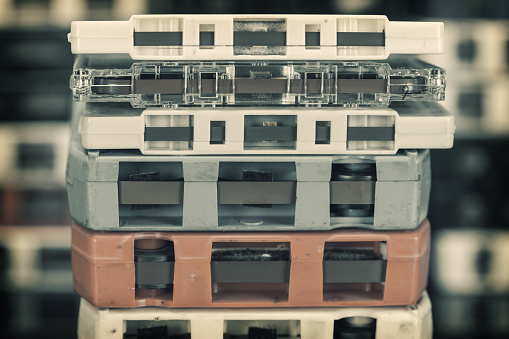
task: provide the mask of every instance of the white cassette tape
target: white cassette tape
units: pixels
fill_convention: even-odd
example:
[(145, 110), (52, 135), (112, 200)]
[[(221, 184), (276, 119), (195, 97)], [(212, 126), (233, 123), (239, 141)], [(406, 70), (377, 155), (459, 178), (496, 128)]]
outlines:
[(0, 166), (0, 185), (5, 186), (9, 185), (21, 188), (54, 187), (63, 187), (65, 183), (65, 167), (70, 139), (70, 129), (67, 123), (11, 123), (0, 125)]
[[(401, 149), (452, 148), (455, 127), (452, 115), (436, 102), (397, 102), (386, 108), (282, 108), (215, 108), (135, 109), (128, 103), (87, 103), (85, 111), (81, 116), (78, 128), (82, 138), (82, 144), (85, 149), (138, 149), (144, 154), (162, 155), (185, 154), (354, 154), (394, 154)], [(75, 105), (76, 111), (83, 106)]]
[(0, 245), (5, 253), (7, 267), (2, 285), (2, 289), (13, 292), (56, 293), (72, 293), (71, 246), (71, 231), (69, 226), (0, 226)]
[(434, 248), (435, 256), (434, 266), (436, 270), (432, 276), (436, 285), (441, 291), (451, 295), (467, 295), (471, 296), (486, 295), (505, 295), (509, 293), (509, 239), (509, 232), (505, 231), (485, 230), (443, 230), (436, 235)]
[(273, 15), (133, 15), (129, 21), (73, 22), (68, 39), (74, 54), (107, 53), (129, 53), (133, 59), (158, 60), (339, 60), (358, 60), (385, 59), (391, 54), (409, 54), (444, 53), (444, 23), (428, 22), (391, 22), (383, 15)]
[(482, 72), (482, 77), (499, 76), (509, 70), (509, 50), (506, 43), (509, 39), (509, 20), (452, 20), (444, 22), (447, 28), (447, 38), (445, 42), (445, 47), (448, 52), (441, 55), (429, 55), (423, 56), (426, 60), (445, 68), (452, 74), (459, 75), (464, 71)]
[(78, 328), (78, 339), (161, 338), (221, 339), (226, 338), (235, 339), (261, 338), (316, 339), (350, 338), (405, 339), (432, 339), (431, 303), (425, 291), (421, 298), (415, 305), (398, 307), (367, 307), (321, 308), (259, 309), (166, 309), (151, 307), (131, 309), (121, 309), (99, 308), (93, 306), (83, 299), (81, 301)]
[(465, 133), (477, 133), (480, 131), (490, 134), (505, 135), (509, 132), (509, 100), (509, 76), (502, 74), (487, 76), (483, 71), (475, 71), (477, 72), (456, 70), (454, 76), (448, 78), (447, 85), (447, 97), (443, 104), (455, 117), (458, 132)]

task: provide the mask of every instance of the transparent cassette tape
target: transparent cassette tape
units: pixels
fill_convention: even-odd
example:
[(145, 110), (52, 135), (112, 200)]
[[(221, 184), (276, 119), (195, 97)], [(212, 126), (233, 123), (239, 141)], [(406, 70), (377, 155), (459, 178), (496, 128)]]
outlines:
[(391, 101), (420, 101), (443, 100), (445, 87), (445, 70), (412, 58), (390, 58), (389, 63), (373, 62), (272, 62), (249, 61), (226, 62), (134, 62), (129, 58), (118, 58), (82, 55), (77, 58), (70, 81), (70, 86), (75, 100), (84, 101), (117, 102), (128, 101), (135, 107), (160, 106), (164, 107), (233, 105), (238, 106), (275, 105), (320, 106), (324, 105), (347, 106), (388, 106)]
[(385, 59), (391, 54), (410, 54), (443, 53), (444, 43), (444, 23), (432, 22), (390, 22), (386, 16), (376, 15), (215, 15), (178, 15), (133, 15), (129, 21), (73, 22), (68, 37), (73, 54), (108, 53), (129, 53), (133, 59), (156, 60), (362, 60)]
[(429, 261), (430, 223), (426, 220), (415, 230), (381, 231), (353, 229), (307, 232), (196, 232), (192, 233), (172, 232), (100, 232), (89, 230), (76, 223), (72, 223), (72, 260), (74, 289), (83, 298), (97, 307), (128, 308), (154, 306), (166, 308), (247, 308), (275, 308), (361, 306), (399, 306), (415, 304), (427, 286)]
[(94, 307), (84, 299), (81, 300), (78, 328), (78, 339), (118, 339), (143, 335), (160, 335), (165, 338), (222, 339), (278, 338), (297, 339), (369, 338), (386, 339), (432, 339), (432, 328), (431, 305), (426, 291), (415, 305), (386, 308), (382, 307), (316, 308), (302, 308), (273, 310), (269, 309), (213, 309), (177, 310), (156, 308), (130, 309), (106, 309)]
[(358, 108), (330, 107), (323, 108), (297, 107), (262, 107), (256, 108), (242, 107), (200, 108), (152, 108), (142, 109), (132, 108), (129, 103), (87, 103), (82, 114), (83, 105), (75, 105), (75, 117), (78, 121), (78, 129), (84, 149), (136, 149), (147, 155), (255, 155), (354, 154), (394, 154), (400, 149), (452, 148), (455, 127), (453, 116), (437, 102), (415, 102), (394, 102), (387, 108), (362, 107)]

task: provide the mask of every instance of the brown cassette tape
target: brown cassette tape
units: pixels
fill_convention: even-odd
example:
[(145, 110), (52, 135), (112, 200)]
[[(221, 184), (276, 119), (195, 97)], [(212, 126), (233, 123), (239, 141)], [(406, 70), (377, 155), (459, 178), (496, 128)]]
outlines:
[(109, 232), (91, 231), (74, 222), (72, 228), (72, 253), (74, 288), (79, 295), (97, 307), (130, 307), (155, 306), (175, 308), (196, 307), (296, 307), (409, 305), (415, 303), (426, 287), (429, 259), (430, 225), (426, 219), (416, 230), (394, 231), (374, 231), (358, 229), (345, 229), (322, 232), (249, 232), (244, 233), (224, 232)]

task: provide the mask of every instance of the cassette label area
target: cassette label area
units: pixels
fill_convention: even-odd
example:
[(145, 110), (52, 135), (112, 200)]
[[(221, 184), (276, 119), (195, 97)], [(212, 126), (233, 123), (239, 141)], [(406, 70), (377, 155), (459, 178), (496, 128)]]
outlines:
[(340, 230), (324, 232), (262, 232), (240, 233), (236, 232), (210, 233), (134, 232), (93, 232), (74, 222), (72, 229), (72, 255), (74, 287), (78, 294), (97, 307), (131, 307), (152, 306), (175, 308), (204, 307), (218, 308), (259, 307), (387, 306), (408, 305), (415, 303), (425, 289), (428, 275), (430, 228), (429, 222), (425, 221), (414, 231), (392, 231)]

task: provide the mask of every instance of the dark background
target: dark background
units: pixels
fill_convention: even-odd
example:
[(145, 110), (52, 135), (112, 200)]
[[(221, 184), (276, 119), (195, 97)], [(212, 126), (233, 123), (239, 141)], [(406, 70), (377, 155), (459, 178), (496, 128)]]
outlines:
[[(69, 218), (67, 212), (62, 164), (57, 160), (66, 157), (71, 97), (68, 83), (73, 61), (66, 35), (73, 20), (127, 20), (131, 14), (156, 13), (193, 14), (276, 14), (382, 14), (395, 21), (444, 21), (447, 38), (445, 56), (425, 56), (429, 61), (446, 68), (448, 81), (445, 106), (455, 114), (457, 131), (453, 150), (432, 150), (433, 186), (429, 214), (433, 236), (429, 291), (433, 302), (434, 338), (509, 338), (509, 277), (499, 272), (509, 272), (509, 71), (509, 0), (380, 0), (278, 1), (196, 0), (176, 1), (154, 0), (137, 1), (89, 0), (7, 0), (0, 2), (0, 150), (0, 308), (1, 336), (7, 338), (74, 338), (76, 331), (79, 298), (73, 293), (69, 248)], [(456, 268), (454, 281), (448, 275), (451, 261)]]

